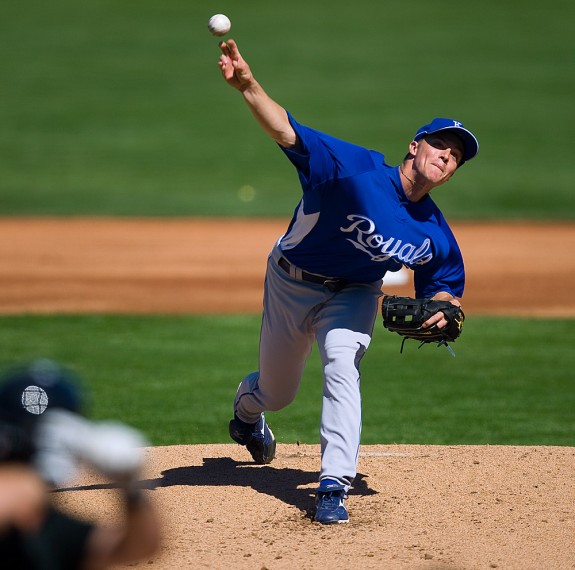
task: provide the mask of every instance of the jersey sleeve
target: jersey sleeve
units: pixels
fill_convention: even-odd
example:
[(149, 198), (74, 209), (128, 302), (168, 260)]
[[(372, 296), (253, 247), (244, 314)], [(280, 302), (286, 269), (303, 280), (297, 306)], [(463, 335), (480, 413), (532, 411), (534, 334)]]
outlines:
[(442, 291), (450, 293), (453, 297), (462, 297), (464, 291), (465, 281), (465, 269), (462, 255), (454, 236), (444, 220), (443, 221), (443, 231), (446, 238), (446, 251), (437, 257), (437, 261), (433, 261), (428, 264), (423, 265), (414, 269), (414, 281), (416, 298), (429, 298)]
[(298, 141), (295, 147), (291, 148), (280, 147), (292, 163), (296, 167), (304, 192), (329, 180), (351, 176), (372, 169), (374, 164), (371, 152), (364, 148), (331, 136), (300, 124), (288, 113), (288, 118), (297, 135)]

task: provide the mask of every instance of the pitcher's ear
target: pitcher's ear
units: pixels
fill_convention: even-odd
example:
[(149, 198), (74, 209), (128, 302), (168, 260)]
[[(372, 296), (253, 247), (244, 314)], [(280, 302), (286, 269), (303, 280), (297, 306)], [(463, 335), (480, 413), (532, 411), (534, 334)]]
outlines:
[(417, 150), (419, 145), (419, 141), (414, 141), (416, 140), (412, 141), (411, 142), (409, 146), (409, 153), (413, 156), (415, 156), (417, 154)]

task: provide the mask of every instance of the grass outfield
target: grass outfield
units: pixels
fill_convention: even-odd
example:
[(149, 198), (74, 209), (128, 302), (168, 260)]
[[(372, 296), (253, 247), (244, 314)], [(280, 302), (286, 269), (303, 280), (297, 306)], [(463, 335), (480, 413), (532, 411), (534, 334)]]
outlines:
[(570, 0), (542, 4), (537, 0), (452, 3), (442, 9), (429, 1), (387, 2), (332, 0), (329, 4), (299, 0), (282, 3), (253, 0), (249, 2), (170, 0), (85, 0), (32, 0), (4, 3), (0, 23), (0, 66), (3, 81), (0, 102), (0, 200), (2, 215), (198, 215), (285, 216), (290, 214), (300, 193), (296, 175), (278, 149), (259, 130), (237, 93), (225, 86), (215, 65), (220, 51), (205, 25), (216, 9), (232, 17), (232, 31), (265, 88), (302, 122), (385, 153), (391, 163), (400, 161), (415, 130), (435, 116), (456, 116), (476, 132), (482, 145), (478, 159), (460, 171), (450, 190), (437, 192), (436, 198), (450, 218), (574, 218), (572, 127), (575, 117), (572, 95), (575, 91), (573, 28), (575, 4)]
[[(384, 331), (378, 323), (370, 350), (362, 363), (362, 383), (364, 419), (363, 443), (575, 445), (575, 388), (573, 384), (575, 320), (536, 320), (468, 317), (463, 335), (454, 346), (457, 355), (453, 359), (445, 349), (426, 346), (418, 350), (416, 342), (408, 342), (400, 355), (400, 337)], [(38, 356), (52, 357), (75, 368), (88, 383), (92, 397), (91, 416), (95, 418), (121, 418), (145, 431), (155, 445), (229, 442), (227, 428), (234, 392), (243, 374), (256, 368), (259, 316), (143, 316), (132, 317), (99, 315), (93, 316), (0, 316), (0, 366)], [(317, 443), (321, 393), (321, 377), (318, 356), (314, 349), (297, 399), (290, 407), (267, 416), (280, 442)]]

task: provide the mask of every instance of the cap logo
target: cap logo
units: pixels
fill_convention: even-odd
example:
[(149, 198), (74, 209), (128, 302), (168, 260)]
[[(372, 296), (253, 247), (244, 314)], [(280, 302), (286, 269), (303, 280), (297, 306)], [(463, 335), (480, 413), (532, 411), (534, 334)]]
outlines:
[(42, 414), (46, 409), (48, 405), (48, 396), (45, 390), (35, 385), (27, 386), (22, 394), (22, 405), (27, 412), (36, 415)]
[(462, 123), (461, 123), (457, 121), (453, 121), (454, 125), (454, 127), (457, 127), (458, 128), (462, 126)]

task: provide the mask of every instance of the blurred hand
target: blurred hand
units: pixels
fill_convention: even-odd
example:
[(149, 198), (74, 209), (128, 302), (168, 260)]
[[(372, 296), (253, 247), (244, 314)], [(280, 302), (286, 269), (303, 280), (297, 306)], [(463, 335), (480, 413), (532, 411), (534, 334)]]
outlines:
[(39, 527), (44, 518), (47, 499), (47, 488), (38, 474), (32, 469), (23, 465), (6, 463), (0, 467), (0, 530), (7, 526), (13, 526), (25, 532), (33, 532)]

